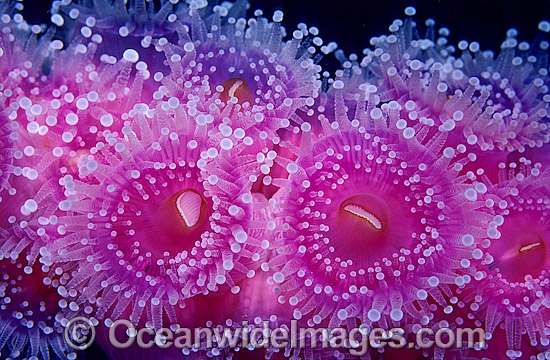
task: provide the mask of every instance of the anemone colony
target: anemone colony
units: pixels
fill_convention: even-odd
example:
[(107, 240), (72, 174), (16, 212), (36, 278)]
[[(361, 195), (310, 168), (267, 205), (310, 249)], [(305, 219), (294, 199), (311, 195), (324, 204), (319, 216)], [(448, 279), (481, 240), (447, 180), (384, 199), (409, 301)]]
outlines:
[[(281, 24), (283, 13), (277, 10), (269, 21), (259, 9), (247, 18), (247, 1), (210, 5), (206, 0), (168, 1), (53, 1), (51, 11), (52, 27), (28, 24), (20, 13), (21, 2), (0, 0), (0, 42), (0, 352), (2, 358), (76, 359), (77, 353), (63, 341), (64, 328), (73, 316), (87, 316), (104, 334), (116, 319), (128, 319), (138, 327), (235, 326), (244, 318), (259, 324), (262, 319), (281, 325), (295, 318), (303, 326), (404, 328), (410, 334), (424, 327), (482, 327), (487, 331), (488, 347), (465, 349), (370, 349), (362, 359), (421, 358), (452, 359), (550, 359), (550, 183), (549, 156), (550, 127), (549, 22), (539, 22), (540, 34), (532, 44), (516, 41), (517, 30), (509, 30), (498, 54), (482, 50), (477, 42), (448, 45), (446, 28), (436, 29), (433, 19), (420, 26), (414, 21), (415, 9), (411, 7), (389, 27), (390, 34), (373, 38), (361, 55), (344, 56), (334, 43), (324, 44), (318, 29), (301, 24), (290, 35)], [(346, 349), (213, 349), (200, 347), (156, 354), (164, 358), (350, 358)], [(114, 358), (138, 358), (140, 349), (117, 351), (99, 337), (100, 345)], [(321, 56), (335, 56), (342, 64), (332, 77), (318, 65)]]

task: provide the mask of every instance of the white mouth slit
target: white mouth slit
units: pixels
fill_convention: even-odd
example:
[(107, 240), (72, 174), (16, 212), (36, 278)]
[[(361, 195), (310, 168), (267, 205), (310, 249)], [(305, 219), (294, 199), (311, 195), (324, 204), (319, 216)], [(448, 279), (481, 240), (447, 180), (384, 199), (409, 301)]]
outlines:
[(197, 224), (200, 217), (201, 211), (202, 199), (200, 195), (193, 191), (185, 191), (177, 198), (176, 203), (177, 208), (181, 216), (187, 227), (192, 227)]
[(526, 252), (543, 244), (540, 242), (538, 242), (536, 243), (531, 244), (521, 247), (519, 251), (521, 253)]
[(380, 220), (375, 215), (371, 213), (359, 206), (353, 204), (349, 204), (344, 207), (344, 210), (354, 215), (364, 219), (368, 221), (376, 230), (382, 230), (382, 224)]
[(234, 97), (235, 95), (235, 93), (238, 89), (243, 83), (243, 81), (239, 80), (237, 80), (231, 87), (228, 92), (228, 93), (230, 97)]

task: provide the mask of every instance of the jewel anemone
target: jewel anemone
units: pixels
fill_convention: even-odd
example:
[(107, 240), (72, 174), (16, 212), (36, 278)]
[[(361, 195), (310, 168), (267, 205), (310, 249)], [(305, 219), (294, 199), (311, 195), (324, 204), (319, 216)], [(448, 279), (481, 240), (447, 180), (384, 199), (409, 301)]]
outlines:
[[(247, 158), (238, 155), (238, 146), (226, 148), (223, 135), (213, 136), (206, 125), (184, 115), (189, 108), (186, 103), (171, 109), (167, 101), (160, 101), (153, 110), (141, 103), (131, 125), (121, 129), (125, 137), (99, 147), (103, 159), (89, 175), (96, 178), (99, 185), (72, 179), (67, 190), (66, 210), (72, 212), (72, 216), (63, 219), (70, 234), (49, 250), (62, 258), (79, 260), (84, 263), (74, 274), (68, 286), (79, 291), (79, 304), (92, 304), (97, 307), (96, 318), (105, 320), (107, 327), (128, 308), (132, 309), (129, 320), (137, 324), (143, 315), (146, 323), (158, 329), (167, 315), (170, 324), (177, 324), (177, 309), (184, 308), (184, 299), (218, 290), (222, 286), (233, 287), (264, 254), (266, 246), (261, 232), (267, 227), (263, 221), (253, 219), (254, 204), (247, 173), (242, 170), (247, 168)], [(237, 145), (239, 139), (232, 137), (232, 144)]]
[(40, 248), (55, 241), (65, 230), (58, 222), (58, 218), (65, 213), (57, 206), (64, 198), (61, 187), (56, 183), (58, 159), (53, 155), (51, 150), (43, 147), (37, 135), (30, 134), (15, 121), (7, 119), (7, 123), (3, 126), (10, 129), (9, 136), (11, 147), (6, 148), (3, 153), (8, 161), (2, 167), (3, 181), (0, 196), (0, 253), (4, 257), (16, 258), (20, 256), (27, 259), (31, 265), (38, 258)]
[[(323, 119), (324, 136), (318, 139), (306, 131), (302, 135), (302, 143), (298, 160), (287, 165), (290, 177), (274, 197), (279, 217), (276, 239), (276, 255), (269, 263), (275, 283), (280, 284), (281, 297), (295, 308), (294, 317), (299, 319), (307, 315), (309, 325), (319, 324), (326, 319), (332, 327), (350, 318), (365, 324), (377, 323), (383, 326), (416, 320), (418, 313), (413, 303), (439, 293), (439, 285), (454, 282), (454, 271), (468, 254), (461, 238), (473, 223), (473, 219), (462, 211), (461, 205), (467, 202), (462, 189), (462, 179), (456, 177), (464, 161), (455, 159), (460, 154), (451, 148), (444, 149), (445, 133), (426, 139), (426, 129), (405, 127), (404, 120), (396, 121), (397, 104), (370, 108), (364, 103), (355, 107), (354, 120), (350, 121), (343, 104), (335, 104), (335, 115), (328, 114)], [(333, 87), (341, 89), (344, 85), (334, 81)], [(373, 129), (369, 123), (373, 121), (381, 126)]]
[(488, 339), (501, 328), (504, 330), (507, 356), (517, 356), (517, 351), (539, 346), (546, 347), (549, 343), (547, 330), (549, 326), (548, 317), (550, 302), (548, 269), (550, 265), (548, 249), (550, 192), (548, 186), (548, 172), (540, 172), (541, 164), (526, 160), (521, 164), (511, 163), (508, 168), (503, 164), (500, 177), (502, 181), (496, 184), (477, 179), (472, 186), (488, 189), (476, 199), (471, 199), (482, 206), (480, 210), (485, 213), (483, 241), (473, 251), (472, 267), (477, 270), (471, 282), (462, 284), (456, 291), (461, 300), (466, 303), (474, 317), (486, 320), (484, 324)]
[[(347, 91), (353, 94), (360, 93), (359, 89), (366, 84), (376, 85), (380, 89), (381, 101), (397, 101), (404, 109), (403, 118), (412, 126), (418, 122), (432, 126), (439, 131), (448, 132), (447, 145), (453, 147), (463, 144), (477, 155), (472, 167), (495, 168), (509, 153), (518, 150), (522, 152), (527, 148), (540, 147), (550, 141), (548, 133), (548, 102), (550, 98), (548, 83), (548, 41), (543, 38), (550, 29), (550, 25), (546, 20), (539, 23), (540, 34), (531, 45), (516, 40), (517, 30), (510, 29), (499, 53), (495, 55), (493, 51), (483, 51), (477, 42), (460, 41), (457, 47), (463, 53), (459, 56), (452, 55), (456, 48), (447, 44), (448, 29), (442, 27), (436, 35), (434, 20), (426, 20), (426, 36), (418, 37), (417, 24), (411, 17), (416, 14), (416, 9), (409, 7), (405, 9), (406, 20), (395, 20), (390, 27), (391, 34), (371, 38), (374, 49), (366, 48), (362, 60), (355, 55), (346, 58), (340, 51), (337, 56), (343, 67), (337, 74), (346, 84)], [(493, 173), (487, 170), (488, 175), (495, 175), (497, 171)], [(467, 166), (464, 171), (472, 170)]]
[(0, 194), (0, 266), (2, 277), (0, 284), (0, 349), (3, 354), (14, 358), (39, 356), (43, 359), (58, 357), (73, 359), (76, 355), (65, 343), (63, 337), (63, 328), (67, 320), (62, 315), (63, 309), (68, 307), (71, 295), (64, 287), (69, 277), (68, 273), (75, 265), (71, 262), (57, 263), (50, 255), (45, 247), (52, 244), (65, 233), (65, 227), (59, 224), (59, 218), (66, 213), (59, 208), (59, 203), (64, 198), (62, 190), (55, 180), (56, 176), (55, 165), (48, 160), (49, 149), (42, 148), (34, 136), (30, 135), (14, 121), (8, 120), (6, 124), (10, 129), (9, 137), (13, 147), (4, 149), (2, 154), (9, 157), (10, 161), (1, 167), (5, 175)]
[[(0, 0), (0, 249), (2, 281), (0, 348), (8, 349), (10, 356), (46, 356), (50, 348), (58, 357), (72, 357), (58, 337), (69, 316), (81, 314), (102, 319), (108, 327), (116, 318), (128, 318), (140, 326), (193, 325), (209, 311), (208, 306), (229, 297), (231, 306), (220, 316), (234, 322), (247, 313), (256, 318), (290, 313), (308, 324), (402, 326), (414, 330), (424, 326), (483, 325), (499, 348), (491, 357), (507, 357), (530, 356), (548, 347), (548, 172), (543, 172), (547, 163), (549, 94), (547, 21), (539, 22), (541, 33), (532, 45), (517, 40), (517, 31), (510, 29), (498, 55), (471, 41), (448, 45), (448, 30), (427, 19), (425, 37), (419, 37), (414, 8), (405, 8), (405, 19), (392, 22), (389, 34), (372, 38), (362, 57), (335, 52), (343, 67), (330, 80), (318, 64), (319, 56), (336, 50), (335, 43), (324, 44), (316, 28), (300, 24), (287, 40), (280, 10), (269, 20), (258, 10), (248, 19), (246, 1), (216, 5), (200, 0), (187, 3), (107, 0), (84, 2), (57, 1), (52, 4), (51, 21), (57, 28), (28, 24), (18, 12), (23, 4)], [(272, 352), (201, 351), (191, 355), (222, 357), (271, 357)], [(344, 358), (343, 352), (285, 351), (284, 357)], [(371, 350), (372, 357), (385, 359), (404, 355)], [(435, 358), (473, 355), (435, 350)], [(268, 203), (252, 190), (266, 193), (271, 199)], [(413, 351), (405, 355), (424, 357), (427, 353)]]
[(67, 283), (69, 276), (65, 270), (67, 266), (53, 266), (48, 258), (43, 258), (29, 266), (26, 259), (14, 257), (3, 257), (0, 261), (1, 276), (0, 283), (0, 321), (1, 325), (0, 336), (0, 349), (4, 355), (13, 358), (31, 358), (52, 359), (57, 358), (76, 359), (76, 353), (67, 346), (63, 338), (63, 327), (67, 320), (63, 317), (60, 305), (67, 306), (66, 302), (60, 294), (65, 292), (63, 285)]
[(56, 66), (68, 67), (76, 71), (71, 74), (58, 72), (48, 77), (44, 76), (34, 82), (22, 81), (7, 100), (9, 108), (8, 118), (17, 122), (43, 148), (51, 150), (45, 160), (54, 161), (60, 159), (60, 172), (76, 177), (86, 176), (89, 172), (87, 164), (97, 150), (95, 146), (98, 142), (107, 141), (108, 137), (117, 135), (140, 99), (144, 80), (148, 77), (147, 64), (140, 62), (134, 66), (137, 60), (129, 50), (119, 61), (113, 57), (103, 58), (98, 67), (84, 56), (60, 57)]
[[(84, 31), (89, 38), (93, 32), (110, 43), (123, 41), (137, 51), (155, 72), (155, 76), (160, 79), (170, 73), (170, 78), (180, 86), (187, 86), (192, 82), (208, 81), (212, 90), (222, 87), (219, 98), (225, 103), (234, 98), (238, 101), (230, 106), (247, 106), (252, 109), (256, 106), (266, 109), (264, 118), (255, 118), (267, 129), (273, 131), (281, 127), (286, 127), (297, 109), (305, 109), (318, 94), (320, 84), (318, 80), (320, 68), (316, 63), (320, 59), (319, 47), (324, 54), (331, 51), (325, 46), (317, 28), (302, 25), (293, 32), (291, 40), (282, 41), (286, 30), (281, 24), (283, 12), (279, 10), (274, 13), (272, 22), (264, 18), (261, 9), (254, 12), (255, 18), (246, 18), (247, 3), (243, 1), (212, 6), (205, 1), (188, 4), (174, 4), (166, 2), (159, 8), (140, 0), (126, 7), (114, 2), (106, 1), (100, 7), (70, 4), (53, 6), (52, 11), (60, 27), (69, 18), (76, 20), (75, 33)], [(109, 52), (122, 53), (123, 49), (117, 47), (109, 47)], [(159, 52), (164, 54), (166, 61), (161, 60)], [(108, 51), (99, 44), (100, 50)]]
[[(218, 92), (218, 101), (226, 104), (225, 113), (234, 122), (234, 116), (230, 116), (234, 108), (244, 108), (243, 114), (256, 113), (251, 125), (257, 125), (260, 130), (273, 131), (289, 125), (289, 120), (298, 108), (305, 109), (318, 94), (320, 84), (317, 79), (320, 68), (313, 57), (318, 49), (310, 43), (322, 44), (316, 28), (301, 27), (293, 32), (293, 38), (286, 43), (282, 41), (283, 30), (281, 23), (284, 14), (278, 10), (273, 16), (273, 23), (264, 18), (259, 10), (255, 12), (256, 18), (249, 19), (228, 17), (230, 13), (222, 7), (217, 7), (209, 17), (200, 17), (197, 11), (193, 11), (193, 23), (191, 27), (180, 24), (177, 43), (161, 38), (152, 42), (159, 51), (163, 51), (166, 57), (166, 62), (170, 68), (170, 79), (180, 87), (188, 87), (194, 82), (209, 82), (212, 92)], [(164, 73), (155, 73), (155, 77), (162, 78)]]

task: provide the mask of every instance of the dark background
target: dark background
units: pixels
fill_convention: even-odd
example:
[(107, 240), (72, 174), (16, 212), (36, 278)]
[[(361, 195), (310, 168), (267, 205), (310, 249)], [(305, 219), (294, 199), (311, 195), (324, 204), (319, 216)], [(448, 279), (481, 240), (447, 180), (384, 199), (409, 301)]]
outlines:
[[(284, 16), (283, 23), (290, 35), (298, 23), (303, 22), (310, 26), (317, 26), (325, 43), (335, 41), (346, 54), (354, 53), (361, 54), (362, 49), (368, 46), (371, 37), (387, 34), (389, 25), (397, 18), (403, 19), (405, 6), (413, 6), (418, 10), (415, 17), (422, 36), (425, 19), (431, 18), (436, 21), (436, 28), (447, 27), (451, 33), (449, 38), (450, 44), (457, 44), (459, 40), (475, 41), (479, 42), (482, 50), (490, 50), (498, 51), (508, 29), (514, 28), (519, 31), (518, 40), (531, 43), (538, 31), (537, 26), (541, 20), (550, 20), (550, 0), (374, 0), (250, 0), (249, 17), (257, 9), (262, 9), (265, 17), (270, 19), (275, 10), (283, 10)], [(22, 0), (25, 7), (23, 14), (28, 23), (49, 23), (50, 16), (49, 10), (50, 0)], [(329, 70), (334, 71), (338, 65), (332, 57), (328, 57), (320, 63)], [(215, 4), (216, 0), (209, 0)]]
[(285, 13), (283, 23), (289, 32), (295, 28), (298, 23), (303, 22), (310, 26), (317, 26), (325, 43), (335, 41), (346, 54), (355, 53), (360, 55), (363, 48), (370, 47), (369, 42), (371, 37), (389, 33), (388, 26), (397, 18), (403, 19), (405, 6), (414, 6), (417, 11), (415, 18), (422, 36), (424, 33), (424, 21), (429, 18), (436, 20), (436, 28), (447, 27), (450, 31), (449, 39), (451, 44), (457, 44), (460, 40), (475, 41), (479, 42), (482, 50), (493, 50), (497, 52), (505, 38), (507, 29), (514, 28), (520, 32), (517, 40), (531, 42), (538, 32), (537, 24), (544, 19), (550, 21), (550, 0), (430, 0), (342, 0), (326, 1), (304, 0), (250, 0), (252, 11), (260, 7), (264, 12), (264, 16), (269, 17), (277, 8)]
[[(537, 26), (540, 20), (550, 20), (550, 0), (518, 0), (498, 1), (476, 0), (412, 0), (408, 1), (386, 0), (337, 0), (333, 1), (305, 0), (249, 0), (251, 4), (249, 15), (256, 9), (263, 9), (265, 17), (270, 18), (275, 10), (284, 10), (284, 25), (290, 34), (299, 22), (303, 22), (310, 26), (317, 26), (325, 43), (335, 41), (346, 54), (355, 53), (360, 54), (363, 48), (369, 46), (369, 38), (388, 33), (388, 26), (397, 18), (403, 19), (405, 6), (413, 6), (417, 9), (416, 20), (421, 30), (425, 20), (432, 17), (436, 22), (436, 27), (447, 27), (451, 32), (449, 39), (451, 44), (457, 44), (459, 40), (476, 41), (480, 43), (481, 49), (498, 51), (508, 29), (515, 28), (520, 32), (517, 40), (531, 42), (537, 33)], [(23, 16), (30, 23), (49, 23), (50, 15), (49, 11), (50, 0), (24, 0)], [(101, 350), (95, 345), (87, 351), (86, 358), (97, 360), (107, 359)], [(337, 62), (329, 56), (320, 63), (328, 70), (333, 71), (337, 68)]]

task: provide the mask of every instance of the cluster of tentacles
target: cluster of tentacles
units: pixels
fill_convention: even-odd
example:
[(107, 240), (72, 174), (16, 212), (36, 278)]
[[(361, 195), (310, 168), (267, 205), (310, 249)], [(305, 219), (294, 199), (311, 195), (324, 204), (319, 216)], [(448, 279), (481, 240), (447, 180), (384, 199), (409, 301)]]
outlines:
[[(446, 28), (436, 29), (434, 20), (416, 24), (412, 6), (389, 27), (390, 34), (372, 38), (368, 48), (347, 57), (332, 43), (324, 43), (317, 28), (301, 24), (292, 33), (283, 28), (281, 10), (266, 18), (259, 9), (250, 14), (245, 0), (213, 6), (205, 0), (152, 2), (141, 0), (53, 1), (50, 26), (28, 24), (20, 13), (22, 2), (0, 1), (0, 358), (76, 359), (80, 354), (65, 342), (65, 328), (74, 316), (88, 317), (97, 328), (97, 342), (112, 359), (160, 358), (233, 359), (253, 358), (330, 359), (354, 358), (349, 348), (210, 346), (205, 342), (191, 348), (116, 349), (108, 339), (109, 327), (122, 318), (141, 328), (239, 327), (243, 319), (257, 325), (288, 326), (294, 319), (301, 327), (403, 329), (413, 337), (422, 328), (483, 328), (487, 340), (468, 349), (410, 346), (400, 350), (373, 346), (360, 359), (549, 359), (550, 341), (550, 93), (548, 21), (538, 23), (540, 34), (532, 44), (516, 41), (517, 30), (509, 30), (499, 52), (483, 51), (477, 42), (448, 44)], [(342, 65), (332, 76), (318, 64), (322, 56), (335, 56)]]

